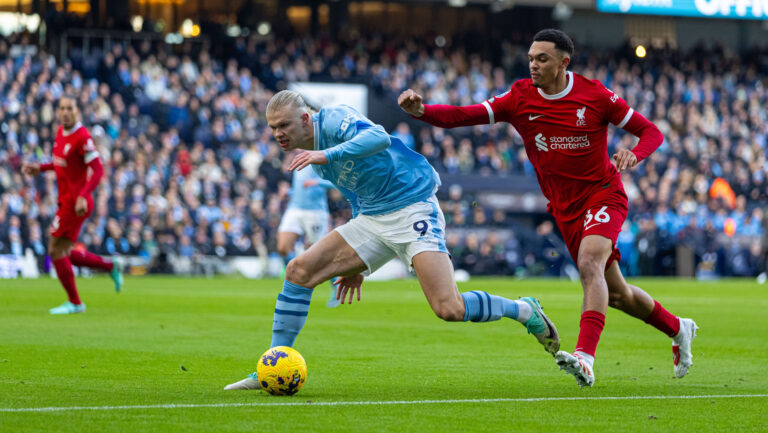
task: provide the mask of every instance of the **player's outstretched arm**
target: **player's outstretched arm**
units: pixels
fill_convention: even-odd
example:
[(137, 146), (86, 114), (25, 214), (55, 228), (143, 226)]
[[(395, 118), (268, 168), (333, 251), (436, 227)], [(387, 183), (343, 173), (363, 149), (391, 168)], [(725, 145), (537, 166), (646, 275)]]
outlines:
[(422, 96), (411, 89), (402, 92), (398, 99), (398, 105), (407, 113), (417, 119), (432, 125), (444, 128), (451, 128), (463, 126), (470, 126), (493, 123), (489, 114), (489, 108), (482, 104), (477, 104), (466, 106), (436, 105), (424, 105), (422, 101)]
[(45, 171), (52, 170), (54, 165), (51, 163), (46, 163), (42, 164), (38, 163), (23, 163), (21, 170), (23, 174), (26, 174), (31, 176), (35, 176)]
[(392, 144), (389, 136), (382, 126), (378, 125), (358, 125), (356, 134), (346, 141), (322, 151), (325, 155), (328, 161), (335, 161), (360, 158), (368, 156), (384, 151)]
[(306, 167), (311, 164), (318, 165), (323, 165), (329, 162), (325, 155), (322, 151), (303, 151), (298, 153), (291, 162), (288, 168), (291, 171), (296, 170), (300, 170)]

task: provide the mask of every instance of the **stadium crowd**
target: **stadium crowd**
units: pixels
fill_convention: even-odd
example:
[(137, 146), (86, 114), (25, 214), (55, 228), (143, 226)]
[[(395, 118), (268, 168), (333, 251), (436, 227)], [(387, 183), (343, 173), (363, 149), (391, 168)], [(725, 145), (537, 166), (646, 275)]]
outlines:
[[(28, 248), (44, 258), (47, 230), (56, 208), (56, 187), (53, 173), (33, 179), (20, 175), (21, 161), (49, 159), (56, 130), (55, 101), (64, 93), (77, 97), (83, 120), (98, 144), (106, 171), (95, 198), (95, 209), (80, 238), (92, 253), (142, 256), (158, 271), (167, 271), (167, 255), (183, 257), (275, 254), (276, 230), (288, 198), (290, 174), (285, 167), (291, 156), (281, 154), (265, 122), (264, 111), (272, 92), (294, 81), (359, 82), (390, 99), (409, 86), (423, 93), (428, 103), (472, 104), (506, 91), (513, 80), (527, 77), (527, 46), (500, 42), (498, 52), (487, 55), (469, 53), (460, 47), (440, 48), (424, 41), (387, 39), (379, 35), (258, 40), (254, 38), (234, 38), (229, 54), (218, 59), (203, 45), (184, 44), (176, 50), (148, 42), (113, 45), (108, 52), (74, 52), (68, 61), (58, 61), (43, 50), (27, 49), (25, 34), (0, 40), (0, 254), (20, 255)], [(656, 124), (666, 136), (663, 145), (647, 161), (622, 176), (630, 202), (629, 218), (618, 241), (627, 275), (675, 273), (675, 252), (682, 246), (689, 248), (699, 262), (720, 275), (754, 275), (765, 271), (768, 147), (768, 49), (736, 54), (719, 47), (653, 51), (641, 62), (624, 53), (578, 48), (570, 70), (601, 81)], [(549, 220), (529, 229), (513, 226), (506, 211), (472, 206), (473, 197), (445, 184), (440, 195), (449, 227), (449, 244), (457, 266), (475, 274), (512, 274), (521, 272), (559, 275), (567, 253)], [(486, 176), (534, 175), (517, 132), (508, 124), (447, 130), (403, 122), (392, 132), (427, 157), (440, 173)], [(330, 191), (330, 204), (335, 226), (352, 216), (339, 191)], [(633, 145), (631, 135), (609, 127), (609, 151)], [(507, 236), (498, 236), (492, 228), (507, 228)]]

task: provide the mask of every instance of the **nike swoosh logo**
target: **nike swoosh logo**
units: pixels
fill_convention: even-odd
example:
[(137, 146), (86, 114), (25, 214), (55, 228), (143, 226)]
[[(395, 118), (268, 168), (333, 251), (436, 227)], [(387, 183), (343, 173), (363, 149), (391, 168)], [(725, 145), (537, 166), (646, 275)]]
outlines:
[(602, 224), (598, 222), (599, 223), (595, 223), (584, 227), (583, 231), (585, 231), (592, 227), (596, 226), (597, 225)]
[(545, 115), (540, 115), (532, 116), (534, 115), (529, 115), (529, 121), (531, 121), (544, 116)]

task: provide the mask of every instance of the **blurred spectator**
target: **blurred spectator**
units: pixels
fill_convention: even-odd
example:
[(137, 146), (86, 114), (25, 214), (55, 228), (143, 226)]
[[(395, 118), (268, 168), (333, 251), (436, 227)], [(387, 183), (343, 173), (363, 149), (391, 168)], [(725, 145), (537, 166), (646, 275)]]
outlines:
[[(198, 254), (268, 256), (274, 250), (276, 226), (287, 198), (279, 186), (291, 176), (285, 169), (287, 157), (273, 141), (263, 113), (271, 94), (293, 80), (360, 82), (392, 101), (407, 85), (422, 92), (427, 103), (472, 104), (504, 92), (514, 80), (526, 77), (527, 47), (497, 41), (503, 52), (491, 59), (467, 53), (461, 44), (437, 48), (425, 40), (390, 37), (383, 45), (381, 35), (340, 35), (336, 38), (243, 38), (245, 49), (217, 59), (204, 47), (179, 46), (180, 56), (160, 44), (118, 44), (78, 61), (58, 61), (41, 47), (32, 57), (22, 51), (0, 60), (0, 253), (16, 254), (25, 247), (42, 256), (55, 206), (56, 186), (51, 175), (25, 179), (18, 173), (21, 162), (51, 156), (55, 101), (65, 92), (80, 100), (83, 123), (91, 129), (105, 166), (105, 176), (96, 195), (96, 208), (84, 230), (85, 247), (104, 254), (137, 254), (153, 261), (152, 272), (168, 270), (172, 255), (192, 259)], [(621, 175), (630, 200), (629, 219), (618, 243), (628, 275), (673, 273), (675, 245), (683, 241), (695, 251), (697, 266), (723, 274), (745, 275), (765, 271), (765, 212), (768, 201), (768, 92), (764, 84), (768, 50), (761, 46), (744, 53), (700, 46), (689, 52), (653, 49), (641, 64), (620, 51), (579, 49), (570, 68), (588, 77), (598, 79), (659, 126), (666, 137), (662, 147), (636, 168)], [(539, 267), (542, 273), (557, 275), (556, 268), (569, 260), (551, 224), (519, 224), (502, 208), (470, 206), (476, 200), (458, 184), (443, 186), (440, 199), (449, 229), (449, 244), (457, 266), (483, 273), (514, 273), (519, 266)], [(392, 133), (408, 146), (422, 152), (441, 174), (477, 176), (535, 176), (518, 132), (509, 124), (447, 130), (420, 125), (414, 130), (403, 120)], [(330, 193), (330, 208), (335, 226), (350, 218), (349, 206), (338, 192)], [(608, 132), (609, 151), (634, 146), (635, 138), (613, 127)], [(21, 38), (14, 34), (4, 41), (13, 46)], [(487, 235), (491, 226), (499, 237)], [(458, 239), (450, 233), (461, 228)]]

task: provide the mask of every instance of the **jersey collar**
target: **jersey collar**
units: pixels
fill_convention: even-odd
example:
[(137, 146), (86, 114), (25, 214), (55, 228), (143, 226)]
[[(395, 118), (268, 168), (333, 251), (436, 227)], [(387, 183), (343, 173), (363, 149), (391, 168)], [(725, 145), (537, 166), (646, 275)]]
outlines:
[(319, 113), (313, 113), (312, 116), (313, 125), (314, 133), (314, 150), (320, 150), (319, 147), (320, 134), (319, 123)]
[(551, 95), (544, 93), (541, 88), (537, 88), (540, 95), (544, 98), (548, 100), (555, 100), (560, 99), (568, 95), (572, 89), (574, 81), (572, 71), (568, 71), (566, 72), (568, 79), (568, 83), (565, 89), (557, 94)]
[(75, 132), (76, 131), (83, 125), (79, 121), (75, 123), (71, 129), (63, 129), (62, 131), (62, 135), (64, 136), (68, 136)]

